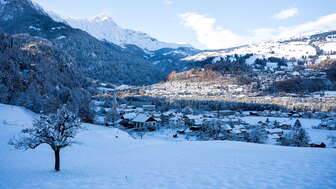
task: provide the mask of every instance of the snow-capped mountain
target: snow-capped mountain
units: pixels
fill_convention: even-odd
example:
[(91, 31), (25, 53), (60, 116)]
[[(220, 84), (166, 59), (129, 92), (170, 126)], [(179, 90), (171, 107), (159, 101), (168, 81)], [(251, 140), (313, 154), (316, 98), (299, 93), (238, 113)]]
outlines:
[(227, 49), (206, 51), (192, 56), (187, 57), (183, 60), (190, 61), (203, 61), (207, 59), (212, 58), (216, 61), (227, 56), (252, 54), (260, 58), (268, 58), (273, 57), (277, 58), (290, 60), (292, 59), (304, 61), (312, 61), (323, 56), (328, 56), (336, 54), (336, 31), (331, 31), (325, 32), (314, 33), (310, 35), (306, 34), (295, 37), (291, 37), (290, 39), (283, 40), (269, 41), (245, 45), (243, 46)]
[(34, 3), (30, 0), (0, 0), (0, 30), (9, 35), (20, 34), (24, 33), (34, 37), (39, 37), (51, 42), (55, 50), (70, 56), (71, 60), (78, 71), (85, 76), (91, 78), (106, 82), (121, 84), (145, 84), (157, 82), (166, 77), (152, 64), (152, 62), (145, 57), (143, 52), (135, 53), (134, 52), (108, 42), (99, 40), (90, 34), (79, 29), (75, 29), (59, 20), (56, 21), (48, 15), (44, 9)]
[(71, 17), (61, 19), (61, 17), (51, 11), (50, 16), (55, 20), (65, 22), (71, 26), (85, 31), (97, 38), (101, 40), (106, 40), (120, 46), (123, 46), (128, 44), (135, 45), (145, 50), (152, 51), (158, 50), (164, 48), (171, 48), (188, 47), (192, 46), (185, 44), (181, 44), (162, 42), (156, 39), (145, 33), (128, 29), (124, 29), (114, 22), (112, 18), (106, 14), (101, 14), (96, 16), (92, 18), (69, 18)]

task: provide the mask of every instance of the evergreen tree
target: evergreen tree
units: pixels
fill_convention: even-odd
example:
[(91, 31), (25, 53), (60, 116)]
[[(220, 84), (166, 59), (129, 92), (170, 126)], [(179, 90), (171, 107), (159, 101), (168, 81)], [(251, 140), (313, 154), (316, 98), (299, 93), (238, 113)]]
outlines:
[(309, 136), (308, 135), (304, 129), (302, 128), (298, 128), (300, 129), (295, 130), (293, 135), (292, 142), (293, 145), (299, 147), (303, 147), (308, 145), (310, 140)]
[(301, 147), (308, 146), (309, 142), (310, 142), (310, 138), (305, 129), (303, 129), (301, 124), (299, 120), (296, 120), (296, 121), (293, 127), (293, 130), (292, 130), (281, 138), (280, 140), (280, 144), (286, 146), (292, 146)]
[(296, 130), (300, 129), (301, 128), (302, 128), (301, 122), (297, 119), (294, 124), (294, 127), (292, 127)]

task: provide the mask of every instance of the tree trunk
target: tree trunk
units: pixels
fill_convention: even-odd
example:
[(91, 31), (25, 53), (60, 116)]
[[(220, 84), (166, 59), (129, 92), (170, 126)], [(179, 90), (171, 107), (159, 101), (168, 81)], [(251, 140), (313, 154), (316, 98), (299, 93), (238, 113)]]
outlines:
[(60, 171), (60, 150), (61, 149), (57, 148), (55, 150), (54, 148), (55, 158), (55, 171)]

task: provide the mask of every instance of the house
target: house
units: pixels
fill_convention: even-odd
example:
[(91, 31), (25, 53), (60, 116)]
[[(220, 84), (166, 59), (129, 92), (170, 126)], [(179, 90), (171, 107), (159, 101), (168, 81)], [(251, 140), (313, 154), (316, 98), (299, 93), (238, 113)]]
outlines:
[(118, 124), (127, 128), (133, 128), (133, 124), (132, 126), (129, 121), (125, 119), (120, 119), (122, 120), (118, 120)]
[(267, 134), (268, 138), (277, 142), (279, 142), (281, 137), (277, 134), (268, 134), (268, 136)]
[(127, 109), (127, 105), (125, 104), (121, 104), (119, 105), (120, 109)]
[(240, 124), (242, 121), (240, 119), (236, 118), (230, 118), (230, 123), (236, 125), (236, 124)]
[(127, 113), (123, 115), (122, 114), (121, 119), (130, 121), (130, 120), (134, 119), (137, 115), (137, 113)]
[(190, 107), (188, 106), (184, 108), (183, 107), (182, 112), (186, 114), (190, 114), (193, 113), (193, 109)]
[(156, 107), (155, 105), (144, 105), (142, 106), (143, 110), (148, 111), (154, 111)]
[(185, 117), (184, 115), (185, 121), (185, 123), (190, 126), (196, 125), (198, 126), (202, 125), (203, 121), (202, 116), (200, 115), (186, 115)]
[(278, 127), (284, 130), (290, 130), (292, 126), (289, 124), (282, 124)]
[(157, 128), (157, 120), (152, 116), (144, 114), (138, 114), (135, 118), (131, 120), (132, 125), (133, 124), (136, 129), (140, 129), (145, 128), (151, 130), (156, 130)]
[(144, 109), (139, 107), (138, 106), (135, 110), (136, 112), (143, 113), (144, 111)]
[(220, 116), (228, 116), (235, 115), (235, 111), (227, 110), (221, 110), (218, 112)]
[(238, 135), (236, 136), (241, 136), (242, 134), (241, 130), (236, 128), (235, 128), (230, 132), (233, 134)]
[(227, 131), (225, 132), (229, 132), (233, 129), (232, 128), (229, 124), (225, 124), (221, 126), (222, 130)]
[(182, 117), (176, 116), (172, 117), (169, 119), (169, 125), (178, 126), (184, 126), (185, 124), (185, 123)]
[(266, 129), (268, 135), (269, 134), (273, 134), (271, 135), (276, 134), (280, 136), (283, 135), (283, 130), (278, 128), (274, 128), (276, 129)]

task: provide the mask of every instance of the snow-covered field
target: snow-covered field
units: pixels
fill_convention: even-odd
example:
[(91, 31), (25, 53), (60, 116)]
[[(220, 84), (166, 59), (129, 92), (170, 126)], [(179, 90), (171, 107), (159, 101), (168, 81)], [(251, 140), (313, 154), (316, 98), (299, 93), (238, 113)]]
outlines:
[(171, 141), (154, 139), (136, 140), (120, 130), (85, 124), (87, 130), (82, 131), (77, 138), (83, 144), (64, 149), (61, 153), (61, 172), (57, 173), (53, 171), (53, 155), (48, 146), (42, 146), (36, 150), (23, 152), (15, 150), (7, 144), (9, 139), (25, 126), (29, 126), (34, 114), (19, 107), (0, 105), (0, 189), (24, 189), (28, 188), (41, 189), (51, 189), (55, 188), (74, 189), (85, 188), (89, 189), (114, 188), (122, 189), (155, 188), (189, 188), (193, 189), (248, 188), (303, 188), (307, 189), (314, 188), (336, 188), (336, 149), (299, 148), (226, 141)]

